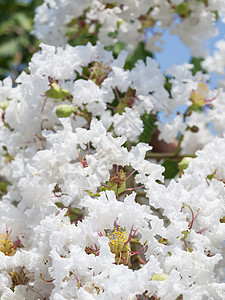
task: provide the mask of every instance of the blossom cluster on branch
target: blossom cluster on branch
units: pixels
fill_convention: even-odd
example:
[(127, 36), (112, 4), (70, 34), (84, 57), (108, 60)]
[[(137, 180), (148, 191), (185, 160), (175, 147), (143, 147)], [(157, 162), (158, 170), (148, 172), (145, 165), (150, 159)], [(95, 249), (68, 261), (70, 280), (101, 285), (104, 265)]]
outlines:
[[(14, 84), (10, 76), (0, 82), (0, 168), (0, 216), (0, 299), (59, 300), (75, 299), (174, 300), (224, 299), (225, 293), (224, 272), (225, 249), (224, 245), (225, 235), (225, 93), (222, 87), (215, 89), (210, 89), (210, 75), (188, 63), (172, 66), (164, 74), (152, 55), (128, 64), (132, 51), (143, 38), (146, 29), (150, 29), (153, 35), (146, 43), (147, 49), (153, 52), (159, 50), (155, 45), (158, 35), (156, 26), (170, 29), (171, 33), (178, 34), (194, 55), (200, 55), (202, 40), (213, 37), (217, 33), (216, 22), (218, 17), (225, 18), (224, 4), (222, 0), (112, 1), (96, 1), (47, 0), (36, 11), (34, 33), (45, 42), (40, 44), (40, 51), (34, 54), (29, 65), (29, 71), (21, 73)], [(124, 49), (116, 53), (115, 48), (110, 51), (106, 46), (120, 42), (124, 43)], [(209, 70), (211, 64), (208, 56), (202, 65)], [(71, 36), (78, 46), (68, 45)], [(163, 122), (159, 114), (165, 115)]]

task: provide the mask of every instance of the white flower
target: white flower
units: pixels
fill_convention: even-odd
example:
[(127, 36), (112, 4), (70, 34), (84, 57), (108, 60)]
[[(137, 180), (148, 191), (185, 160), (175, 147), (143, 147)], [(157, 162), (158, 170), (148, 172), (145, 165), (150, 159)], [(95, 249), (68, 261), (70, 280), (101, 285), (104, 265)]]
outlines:
[(117, 113), (113, 116), (114, 128), (116, 134), (120, 136), (124, 136), (129, 140), (132, 142), (137, 142), (138, 140), (139, 135), (142, 133), (143, 129), (143, 123), (138, 113), (130, 108), (125, 108), (125, 112), (121, 113), (123, 114), (121, 115)]

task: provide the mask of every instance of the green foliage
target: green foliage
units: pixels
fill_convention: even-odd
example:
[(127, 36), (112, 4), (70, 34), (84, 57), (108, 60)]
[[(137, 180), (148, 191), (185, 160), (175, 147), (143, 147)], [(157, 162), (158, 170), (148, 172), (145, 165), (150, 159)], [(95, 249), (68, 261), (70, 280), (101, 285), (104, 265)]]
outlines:
[(66, 25), (63, 29), (68, 39), (68, 43), (72, 46), (82, 45), (86, 45), (89, 41), (92, 45), (95, 45), (98, 39), (97, 38), (97, 33), (99, 29), (101, 26), (98, 22), (96, 25), (96, 31), (92, 33), (89, 33), (89, 29), (90, 25), (86, 23), (85, 19), (85, 15), (83, 15), (78, 18), (75, 18), (71, 20), (71, 22)]
[(8, 186), (12, 184), (3, 176), (0, 176), (0, 200), (2, 196), (6, 194), (8, 190)]
[(195, 1), (204, 3), (205, 6), (208, 6), (208, 0), (197, 0)]
[(190, 64), (193, 64), (193, 68), (191, 70), (193, 75), (195, 75), (198, 71), (202, 71), (204, 74), (207, 73), (205, 69), (202, 68), (201, 63), (204, 59), (202, 58), (192, 57), (190, 61)]
[(136, 62), (140, 59), (144, 61), (146, 61), (146, 58), (149, 57), (153, 57), (153, 54), (145, 49), (145, 43), (143, 42), (139, 42), (133, 53), (128, 55), (125, 65), (125, 69), (132, 69), (135, 65)]
[(156, 120), (152, 115), (145, 113), (145, 114), (141, 116), (142, 122), (143, 120), (144, 128), (144, 129), (142, 133), (139, 138), (139, 142), (148, 143), (149, 143), (150, 140), (153, 132), (156, 127), (155, 123), (156, 121)]
[(164, 166), (165, 170), (163, 174), (166, 180), (167, 179), (171, 179), (175, 177), (178, 173), (179, 172), (178, 165), (178, 161), (176, 160), (171, 160), (167, 159), (163, 162), (162, 166)]
[(108, 51), (112, 51), (115, 58), (116, 57), (117, 57), (121, 51), (125, 49), (125, 47), (123, 43), (121, 42), (116, 42), (115, 44), (107, 46), (105, 46), (105, 49)]
[(27, 65), (30, 60), (32, 55), (37, 49), (39, 43), (35, 37), (30, 34), (30, 32), (33, 28), (33, 24), (34, 12), (36, 6), (40, 5), (44, 1), (38, 0), (34, 0), (27, 2), (20, 0), (1, 0), (0, 3), (0, 78), (1, 80), (10, 74), (14, 79), (22, 71), (23, 67)]
[(169, 97), (172, 98), (171, 90), (172, 86), (172, 83), (170, 81), (170, 77), (169, 76), (165, 76), (165, 80), (164, 87), (168, 92), (169, 93)]

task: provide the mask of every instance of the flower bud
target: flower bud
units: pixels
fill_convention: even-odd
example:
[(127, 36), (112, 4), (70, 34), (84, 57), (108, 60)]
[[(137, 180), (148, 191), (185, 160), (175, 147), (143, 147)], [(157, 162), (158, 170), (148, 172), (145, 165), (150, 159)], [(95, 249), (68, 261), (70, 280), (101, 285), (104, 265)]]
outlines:
[(4, 110), (8, 107), (9, 103), (7, 100), (4, 101), (0, 103), (0, 107), (3, 111)]
[(198, 127), (194, 125), (195, 126), (193, 126), (190, 128), (192, 132), (196, 133), (197, 131), (198, 133), (199, 129)]
[(63, 105), (59, 105), (56, 109), (56, 115), (60, 118), (66, 118), (68, 117), (72, 114), (73, 110), (73, 109), (70, 105), (64, 104)]
[(187, 169), (189, 164), (193, 158), (191, 157), (184, 157), (178, 164), (178, 168), (180, 172), (181, 170), (181, 172), (186, 169)]
[(175, 12), (182, 17), (187, 17), (190, 13), (190, 7), (189, 3), (185, 2), (184, 2), (180, 3), (180, 4), (176, 6)]
[(64, 101), (66, 99), (71, 100), (72, 95), (65, 89), (61, 88), (57, 83), (53, 83), (52, 82), (51, 87), (47, 92), (46, 90), (45, 95), (49, 98), (60, 99), (60, 98)]
[(152, 277), (151, 279), (157, 281), (161, 281), (166, 280), (169, 276), (169, 275), (165, 273), (160, 273), (162, 274), (155, 273)]

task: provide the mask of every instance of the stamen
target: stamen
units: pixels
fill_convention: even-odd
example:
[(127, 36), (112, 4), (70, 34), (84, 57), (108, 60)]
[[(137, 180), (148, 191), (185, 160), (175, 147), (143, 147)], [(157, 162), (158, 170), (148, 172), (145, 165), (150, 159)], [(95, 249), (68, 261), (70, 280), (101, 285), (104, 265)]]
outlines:
[(144, 185), (140, 186), (131, 188), (124, 189), (127, 191), (131, 190), (129, 191), (131, 191), (143, 188), (144, 187), (146, 186)]
[(133, 170), (126, 178), (127, 181), (136, 171), (137, 170)]
[(88, 143), (88, 154), (90, 155), (91, 154), (90, 143), (89, 141)]
[(118, 92), (116, 88), (113, 89), (116, 95), (118, 101), (121, 102), (122, 102), (119, 96)]
[(43, 281), (50, 283), (54, 281), (56, 279), (49, 280), (45, 280), (42, 275), (42, 273), (40, 273), (40, 276)]

